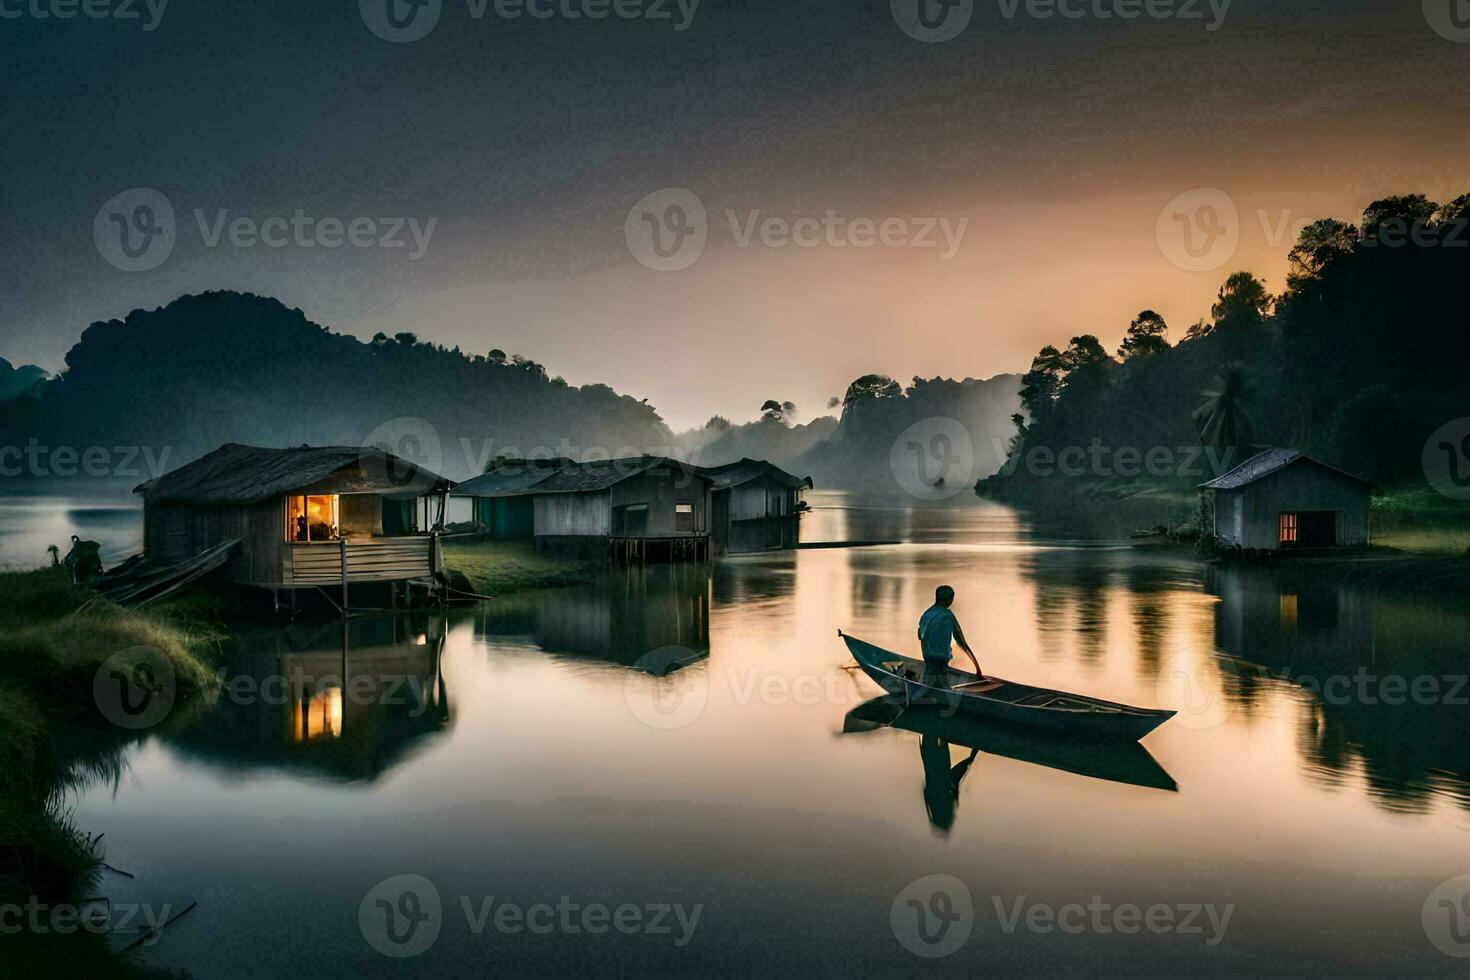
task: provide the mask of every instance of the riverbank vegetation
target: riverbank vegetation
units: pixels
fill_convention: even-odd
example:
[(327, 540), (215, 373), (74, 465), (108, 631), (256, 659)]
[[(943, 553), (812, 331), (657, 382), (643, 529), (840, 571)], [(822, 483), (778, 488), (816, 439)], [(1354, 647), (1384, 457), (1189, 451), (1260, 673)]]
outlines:
[(562, 558), (537, 551), (530, 542), (517, 541), (467, 540), (446, 540), (444, 547), (445, 566), (453, 588), (469, 594), (497, 597), (525, 591), (581, 585), (597, 581), (600, 567), (597, 562)]
[[(56, 567), (27, 572), (0, 573), (0, 773), (0, 903), (76, 903), (98, 895), (104, 866), (92, 838), (72, 821), (67, 802), (72, 791), (87, 780), (115, 769), (118, 750), (138, 734), (100, 720), (93, 693), (93, 679), (110, 657), (146, 649), (166, 659), (173, 671), (177, 696), (185, 698), (216, 682), (211, 668), (224, 635), (214, 598), (200, 590), (145, 609), (124, 609), (72, 584), (64, 570)], [(7, 963), (39, 976), (65, 962), (70, 972), (93, 965), (113, 976), (145, 975), (131, 961), (116, 955), (104, 936), (80, 929), (67, 935), (27, 930), (8, 940)]]
[(1358, 225), (1328, 218), (1305, 227), (1290, 254), (1286, 290), (1276, 297), (1249, 271), (1228, 276), (1208, 317), (1187, 328), (1178, 344), (1170, 344), (1172, 329), (1157, 312), (1145, 309), (1129, 324), (1115, 356), (1093, 335), (1076, 336), (1066, 347), (1045, 346), (1022, 380), (1015, 435), (1002, 473), (980, 482), (977, 492), (1029, 508), (1062, 513), (1090, 502), (1158, 504), (1149, 525), (1177, 521), (1195, 487), (1269, 446), (1290, 446), (1371, 481), (1388, 493), (1375, 504), (1375, 514), (1404, 541), (1450, 551), (1439, 532), (1465, 522), (1466, 505), (1424, 492), (1422, 458), (1428, 439), (1447, 422), (1466, 416), (1470, 398), (1470, 334), (1463, 329), (1463, 312), (1470, 304), (1470, 193), (1443, 205), (1413, 194), (1370, 203)]

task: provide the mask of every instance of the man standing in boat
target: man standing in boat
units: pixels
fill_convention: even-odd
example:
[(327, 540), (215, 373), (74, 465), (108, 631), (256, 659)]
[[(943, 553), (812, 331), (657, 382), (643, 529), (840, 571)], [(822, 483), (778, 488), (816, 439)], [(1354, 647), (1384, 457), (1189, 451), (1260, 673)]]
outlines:
[(974, 665), (976, 674), (983, 677), (983, 673), (957, 619), (951, 609), (955, 596), (954, 589), (946, 584), (936, 588), (935, 604), (927, 609), (921, 617), (918, 628), (918, 635), (928, 678), (939, 685), (946, 685), (952, 654), (951, 642), (956, 642), (969, 657)]

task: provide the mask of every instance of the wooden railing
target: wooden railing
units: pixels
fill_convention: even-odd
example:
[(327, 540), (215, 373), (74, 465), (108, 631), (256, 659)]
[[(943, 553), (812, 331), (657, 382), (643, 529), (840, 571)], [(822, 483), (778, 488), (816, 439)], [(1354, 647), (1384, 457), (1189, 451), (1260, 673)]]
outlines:
[(339, 585), (343, 583), (397, 581), (435, 576), (443, 570), (442, 550), (436, 534), (391, 538), (367, 538), (318, 543), (289, 543), (285, 550), (283, 581), (288, 584)]

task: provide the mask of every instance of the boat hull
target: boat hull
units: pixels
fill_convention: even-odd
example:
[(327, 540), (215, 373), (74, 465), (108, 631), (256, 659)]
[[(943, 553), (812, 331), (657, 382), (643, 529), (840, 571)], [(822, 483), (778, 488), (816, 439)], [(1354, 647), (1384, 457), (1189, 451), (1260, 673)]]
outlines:
[(977, 675), (951, 669), (938, 676), (918, 661), (842, 635), (857, 663), (867, 676), (901, 703), (964, 713), (1009, 724), (1099, 738), (1141, 739), (1174, 715), (1173, 711), (1139, 708), (1068, 693), (1016, 684), (997, 678), (980, 679)]

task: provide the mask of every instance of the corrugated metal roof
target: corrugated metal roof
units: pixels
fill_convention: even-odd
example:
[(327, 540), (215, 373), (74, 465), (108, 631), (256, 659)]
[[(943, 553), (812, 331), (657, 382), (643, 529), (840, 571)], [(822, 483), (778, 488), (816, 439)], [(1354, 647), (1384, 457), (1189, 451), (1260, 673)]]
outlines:
[(391, 454), (372, 447), (303, 447), (280, 449), (227, 444), (201, 458), (135, 488), (149, 503), (234, 504), (255, 503), (306, 488), (350, 468), (351, 489), (355, 492), (374, 492), (420, 494), (451, 485), (447, 479)]
[(1304, 461), (1317, 465), (1348, 479), (1365, 484), (1369, 482), (1305, 455), (1300, 450), (1279, 448), (1274, 448), (1256, 455), (1218, 478), (1200, 485), (1199, 489), (1235, 490), (1257, 481), (1300, 461)]

